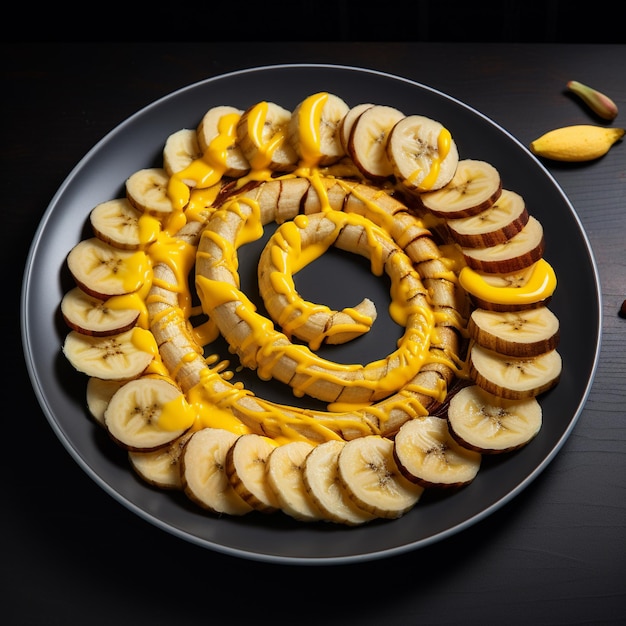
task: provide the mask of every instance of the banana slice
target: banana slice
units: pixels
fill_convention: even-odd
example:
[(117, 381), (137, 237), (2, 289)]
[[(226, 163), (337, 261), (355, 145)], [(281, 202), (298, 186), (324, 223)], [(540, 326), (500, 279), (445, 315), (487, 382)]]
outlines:
[(89, 377), (86, 389), (86, 401), (88, 410), (90, 414), (100, 426), (105, 426), (104, 419), (104, 413), (112, 396), (126, 381), (100, 379), (95, 377)]
[[(110, 435), (118, 445), (131, 451), (153, 451), (168, 445), (185, 433), (192, 424), (186, 416), (192, 414), (183, 394), (178, 387), (165, 379), (146, 376), (129, 381), (118, 389), (111, 398), (104, 414), (105, 425)], [(183, 424), (179, 427), (170, 426), (172, 422), (178, 425), (179, 421)]]
[(448, 230), (453, 240), (462, 247), (479, 248), (489, 247), (506, 242), (522, 230), (529, 220), (529, 214), (522, 196), (510, 190), (503, 189), (500, 196), (492, 206), (473, 216), (463, 218), (447, 220)]
[(481, 309), (475, 309), (470, 316), (467, 328), (470, 337), (485, 348), (506, 355), (518, 357), (533, 357), (548, 352), (557, 348), (560, 334), (559, 319), (546, 306), (514, 312), (500, 312)]
[(419, 199), (422, 205), (436, 216), (451, 219), (470, 217), (480, 213), (490, 207), (501, 196), (502, 186), (500, 175), (497, 169), (489, 163), (481, 160), (465, 159), (458, 162), (455, 174), (448, 184), (438, 190), (421, 193)]
[(132, 468), (142, 480), (156, 487), (167, 490), (181, 490), (183, 486), (180, 470), (182, 452), (187, 441), (193, 433), (187, 432), (166, 446), (150, 452), (136, 451), (128, 451), (128, 457)]
[(292, 171), (297, 168), (298, 156), (288, 139), (288, 128), (292, 115), (290, 111), (273, 102), (262, 101), (248, 108), (242, 115), (236, 127), (237, 141), (245, 157), (253, 169), (258, 170), (268, 169), (273, 171), (286, 172)]
[(476, 385), (471, 385), (463, 388), (451, 397), (447, 415), (449, 429), (454, 438), (463, 446), (485, 454), (497, 454), (513, 451), (526, 445), (537, 435), (542, 425), (542, 408), (535, 397), (518, 400), (506, 399), (492, 394)]
[(131, 309), (117, 309), (108, 306), (107, 302), (83, 292), (79, 287), (75, 287), (64, 295), (61, 302), (61, 313), (66, 324), (75, 331), (83, 334), (95, 336), (106, 336), (125, 332), (134, 326), (139, 316), (139, 311)]
[(480, 453), (463, 447), (451, 436), (446, 419), (429, 415), (422, 418), (416, 418), (405, 422), (394, 437), (394, 457), (400, 470), (407, 479), (426, 488), (433, 487), (456, 488), (469, 484), (476, 476), (479, 470), (482, 458)]
[(526, 225), (519, 232), (506, 242), (492, 246), (480, 248), (461, 247), (461, 251), (468, 266), (476, 270), (493, 273), (510, 273), (519, 271), (534, 264), (542, 258), (545, 250), (545, 242), (542, 224), (534, 217), (530, 216)]
[(180, 472), (182, 483), (182, 487), (187, 496), (203, 508), (219, 514), (244, 515), (253, 510), (235, 491), (225, 472), (225, 464), (228, 451), (239, 436), (222, 428), (204, 428), (192, 434), (184, 447), (180, 467)]
[(263, 513), (273, 513), (280, 510), (280, 504), (274, 492), (269, 486), (266, 476), (266, 468), (269, 455), (277, 445), (275, 441), (267, 437), (253, 433), (249, 433), (239, 436), (229, 449), (226, 455), (224, 467), (229, 481), (238, 495), (254, 509)]
[(375, 181), (379, 181), (389, 178), (393, 175), (393, 168), (386, 151), (387, 139), (394, 125), (406, 116), (396, 108), (384, 105), (373, 105), (362, 113), (353, 124), (348, 143), (348, 154), (365, 178)]
[(485, 348), (475, 343), (470, 350), (469, 367), (470, 377), (476, 384), (493, 394), (508, 399), (517, 400), (536, 396), (547, 391), (556, 385), (559, 381), (562, 369), (562, 360), (560, 355), (555, 349), (537, 356), (525, 357), (517, 357), (504, 355)]
[(314, 449), (313, 445), (305, 441), (291, 441), (273, 449), (267, 460), (266, 475), (269, 486), (274, 493), (279, 503), (281, 510), (286, 514), (300, 521), (318, 521), (325, 517), (307, 491), (303, 478), (303, 468), (307, 455)]
[(67, 266), (77, 285), (86, 293), (96, 298), (104, 300), (111, 296), (127, 294), (137, 291), (148, 278), (151, 270), (149, 258), (142, 250), (124, 250), (112, 246), (95, 237), (82, 240), (71, 249), (67, 257)]
[(338, 457), (345, 444), (343, 440), (329, 440), (314, 447), (305, 458), (303, 469), (303, 479), (306, 490), (317, 506), (323, 513), (325, 519), (337, 523), (353, 526), (360, 525), (376, 518), (373, 514), (358, 507), (342, 487), (338, 475)]
[(193, 163), (193, 161), (202, 157), (202, 151), (199, 146), (198, 137), (195, 129), (181, 129), (168, 136), (165, 143), (163, 151), (163, 166), (166, 173), (170, 176), (183, 171)]
[(220, 105), (211, 108), (206, 112), (196, 130), (198, 142), (201, 151), (207, 158), (209, 162), (221, 164), (226, 177), (238, 178), (248, 173), (250, 169), (250, 165), (237, 141), (236, 128), (243, 111), (234, 107), (225, 105)]
[(360, 115), (366, 110), (374, 106), (372, 103), (361, 103), (350, 108), (343, 118), (340, 124), (339, 133), (340, 140), (345, 153), (348, 154), (349, 139), (354, 124)]
[(381, 518), (398, 518), (410, 510), (418, 501), (424, 488), (408, 480), (403, 476), (397, 465), (393, 455), (394, 444), (392, 440), (376, 435), (370, 435), (364, 437), (348, 441), (340, 452), (338, 460), (338, 476), (342, 485), (357, 506)]
[(102, 337), (96, 337), (85, 335), (76, 331), (70, 331), (66, 337), (63, 346), (64, 355), (75, 369), (87, 375), (107, 380), (123, 380), (135, 378), (144, 372), (153, 360), (154, 356), (158, 351), (152, 335), (149, 331), (137, 327), (120, 334)]
[(551, 299), (557, 284), (555, 271), (543, 257), (535, 263), (518, 271), (506, 273), (495, 273), (478, 271), (464, 266), (458, 276), (461, 287), (469, 294), (472, 301), (477, 308), (496, 311), (518, 311), (547, 305)]
[(288, 137), (303, 167), (328, 166), (337, 162), (347, 154), (341, 140), (341, 125), (344, 118), (350, 109), (346, 102), (335, 94), (320, 92), (308, 97), (297, 105), (292, 114), (288, 127)]
[(389, 133), (386, 145), (386, 152), (397, 180), (409, 190), (421, 192), (440, 189), (451, 181), (456, 171), (459, 159), (457, 146), (449, 131), (440, 122), (421, 115), (411, 115), (402, 118), (394, 125)]
[(126, 196), (132, 206), (141, 212), (162, 217), (172, 213), (174, 206), (168, 194), (169, 175), (164, 168), (144, 168), (135, 172), (125, 182)]
[(148, 241), (143, 241), (139, 224), (142, 213), (133, 207), (126, 197), (102, 202), (92, 209), (90, 216), (90, 223), (96, 237), (114, 247), (129, 250), (137, 250), (143, 245), (155, 239), (155, 234), (152, 234)]

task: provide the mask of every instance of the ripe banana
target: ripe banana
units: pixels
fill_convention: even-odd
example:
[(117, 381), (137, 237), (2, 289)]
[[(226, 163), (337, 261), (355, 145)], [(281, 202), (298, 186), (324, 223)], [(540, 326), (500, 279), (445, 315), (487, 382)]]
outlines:
[(483, 388), (493, 394), (503, 398), (516, 400), (536, 396), (547, 391), (556, 385), (560, 378), (562, 367), (562, 360), (560, 355), (555, 349), (535, 356), (523, 357), (508, 356), (485, 348), (475, 343), (470, 350), (469, 364), (470, 378)]
[(113, 394), (104, 413), (104, 421), (109, 434), (120, 446), (132, 451), (153, 451), (170, 444), (188, 430), (193, 423), (193, 413), (180, 389), (176, 385), (164, 379), (146, 376), (128, 381)]
[(340, 126), (340, 140), (345, 153), (346, 154), (350, 153), (348, 149), (350, 136), (353, 126), (358, 117), (366, 110), (374, 105), (370, 103), (361, 103), (350, 108), (341, 121)]
[[(102, 202), (92, 209), (90, 216), (90, 224), (96, 237), (116, 248), (135, 250), (155, 239), (157, 228), (152, 229), (150, 236), (144, 242), (139, 224), (143, 214), (132, 206), (126, 197)], [(154, 225), (159, 226), (158, 222)]]
[(63, 354), (75, 369), (87, 375), (108, 380), (123, 380), (135, 378), (143, 373), (153, 360), (158, 351), (153, 335), (149, 331), (135, 327), (123, 333), (101, 337), (90, 336), (71, 330), (66, 337), (63, 346)]
[(502, 243), (487, 247), (462, 247), (461, 251), (468, 266), (476, 270), (491, 273), (508, 274), (522, 270), (534, 264), (542, 258), (545, 250), (545, 243), (542, 223), (531, 215), (525, 226), (516, 234), (508, 240)]
[(393, 455), (394, 442), (390, 439), (375, 434), (349, 441), (345, 444), (338, 457), (338, 477), (343, 487), (357, 506), (378, 517), (394, 519), (401, 516), (409, 510), (417, 503), (423, 492), (424, 488), (406, 479), (399, 470)]
[(169, 176), (164, 168), (155, 167), (138, 170), (127, 179), (125, 185), (127, 198), (132, 206), (141, 212), (160, 217), (168, 216), (175, 209), (168, 194)]
[(253, 433), (238, 436), (227, 452), (224, 464), (225, 471), (229, 481), (238, 495), (249, 505), (254, 509), (263, 513), (273, 513), (280, 510), (280, 504), (274, 492), (270, 487), (266, 478), (267, 461), (271, 453), (278, 444), (273, 440), (267, 437)]
[(393, 126), (404, 117), (403, 113), (396, 108), (384, 105), (375, 105), (366, 109), (362, 114), (358, 116), (352, 127), (350, 134), (347, 153), (365, 178), (374, 181), (380, 181), (390, 178), (393, 174), (393, 167), (386, 150), (387, 140)]
[(238, 178), (247, 174), (250, 169), (250, 165), (237, 141), (237, 125), (243, 112), (235, 107), (224, 105), (219, 105), (209, 109), (204, 115), (196, 130), (199, 147), (203, 155), (209, 163), (218, 165), (226, 177)]
[(492, 394), (476, 385), (471, 385), (462, 388), (450, 398), (447, 416), (450, 433), (463, 446), (483, 454), (496, 454), (513, 451), (526, 445), (538, 434), (542, 424), (542, 411), (541, 406), (535, 397), (516, 400), (503, 398)]
[(323, 519), (324, 515), (310, 496), (306, 489), (303, 477), (303, 468), (307, 455), (315, 448), (311, 443), (304, 441), (291, 441), (273, 449), (267, 460), (266, 469), (266, 477), (269, 487), (274, 493), (282, 511), (295, 519), (302, 521), (317, 521)]
[(242, 115), (236, 127), (237, 143), (246, 159), (254, 170), (269, 170), (283, 172), (293, 171), (297, 166), (298, 159), (297, 154), (288, 140), (288, 128), (292, 115), (290, 111), (275, 103), (263, 101), (248, 108)]
[(317, 445), (309, 453), (305, 458), (303, 470), (303, 479), (306, 490), (316, 505), (323, 513), (326, 520), (337, 523), (353, 526), (360, 525), (376, 518), (373, 514), (358, 507), (342, 487), (338, 475), (338, 456), (345, 445), (345, 441), (332, 439)]
[(488, 208), (473, 216), (455, 219), (448, 219), (446, 223), (448, 231), (452, 239), (461, 247), (476, 248), (484, 248), (505, 243), (523, 229), (530, 217), (523, 197), (515, 192), (503, 188), (499, 198)]
[[(202, 157), (202, 152), (199, 145), (197, 133), (195, 129), (181, 129), (168, 136), (165, 143), (163, 151), (163, 168), (169, 177), (184, 170), (196, 160)], [(193, 186), (192, 181), (189, 181), (190, 186)]]
[(546, 307), (543, 306), (515, 312), (501, 312), (476, 309), (471, 313), (467, 328), (469, 337), (485, 348), (506, 355), (517, 357), (533, 357), (548, 352), (557, 348), (560, 334), (558, 317)]
[(288, 137), (291, 145), (297, 154), (302, 167), (309, 168), (318, 166), (323, 167), (331, 165), (339, 161), (347, 153), (341, 141), (340, 126), (349, 109), (347, 103), (337, 95), (326, 92), (322, 92), (309, 96), (295, 107), (288, 125)]
[(180, 471), (181, 456), (185, 445), (192, 433), (188, 431), (166, 446), (153, 451), (128, 451), (128, 457), (131, 467), (139, 476), (143, 480), (149, 484), (162, 489), (180, 491), (183, 487)]
[(438, 190), (421, 193), (418, 198), (422, 206), (436, 216), (448, 219), (456, 219), (474, 216), (491, 207), (501, 195), (502, 185), (500, 174), (492, 164), (485, 161), (470, 159), (459, 160), (454, 176), (448, 184)]
[(180, 473), (183, 490), (189, 498), (203, 508), (218, 514), (244, 515), (254, 510), (235, 491), (225, 472), (226, 455), (239, 436), (222, 428), (204, 428), (193, 433), (186, 442), (181, 458), (180, 467)]
[(530, 143), (530, 149), (535, 155), (549, 159), (568, 162), (583, 162), (597, 159), (607, 154), (611, 147), (625, 135), (626, 129), (622, 128), (609, 128), (592, 125), (575, 125), (555, 129), (544, 134)]
[(127, 308), (118, 308), (111, 306), (107, 301), (96, 298), (82, 291), (78, 286), (64, 294), (61, 303), (61, 313), (66, 324), (72, 329), (80, 333), (95, 336), (105, 336), (122, 333), (134, 327), (140, 315), (139, 309)]
[(386, 152), (397, 180), (411, 191), (423, 192), (440, 189), (451, 181), (456, 171), (459, 159), (457, 146), (449, 131), (440, 123), (430, 118), (419, 115), (410, 115), (399, 120), (389, 132), (386, 145)]
[(410, 420), (403, 424), (394, 438), (394, 458), (402, 474), (409, 480), (426, 488), (432, 487), (457, 488), (468, 484), (475, 479), (481, 464), (481, 456), (478, 452), (462, 447), (451, 435), (445, 418), (429, 415)]
[(133, 251), (116, 248), (95, 237), (82, 240), (71, 249), (67, 257), (67, 266), (76, 284), (86, 293), (96, 298), (104, 300), (111, 296), (127, 294), (137, 291), (150, 278), (151, 266), (148, 256), (141, 250)]
[(123, 380), (107, 380), (94, 377), (89, 377), (86, 389), (86, 401), (88, 410), (90, 414), (99, 425), (104, 427), (104, 413), (112, 395), (127, 381)]

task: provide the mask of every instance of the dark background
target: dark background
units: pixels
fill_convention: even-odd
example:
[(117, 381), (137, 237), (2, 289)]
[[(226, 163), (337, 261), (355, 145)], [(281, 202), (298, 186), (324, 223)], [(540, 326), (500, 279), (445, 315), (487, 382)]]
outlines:
[[(422, 82), (462, 100), (494, 119), (526, 145), (542, 131), (565, 123), (597, 123), (577, 101), (563, 95), (565, 81), (576, 78), (605, 90), (626, 111), (624, 2), (575, 10), (573, 2), (415, 3), (410, 11), (399, 2), (373, 13), (361, 3), (336, 2), (313, 15), (310, 3), (235, 8), (219, 16), (213, 7), (191, 5), (155, 9), (145, 21), (109, 7), (98, 7), (98, 29), (85, 28), (95, 19), (81, 9), (81, 29), (71, 29), (68, 18), (55, 6), (18, 19), (3, 45), (1, 146), (4, 235), (0, 253), (7, 299), (1, 315), (4, 325), (4, 476), (0, 517), (0, 595), (6, 625), (245, 624), (260, 620), (283, 624), (626, 624), (626, 463), (624, 322), (616, 314), (626, 294), (626, 162), (623, 145), (616, 146), (606, 158), (582, 168), (553, 163), (547, 165), (579, 213), (598, 259), (603, 291), (603, 349), (596, 380), (576, 428), (550, 466), (512, 502), (464, 532), (413, 553), (369, 563), (335, 567), (280, 566), (241, 560), (203, 550), (148, 524), (110, 498), (71, 459), (50, 428), (32, 392), (22, 358), (19, 331), (21, 276), (32, 237), (50, 200), (77, 162), (104, 136), (134, 112), (174, 90), (207, 77), (256, 65), (295, 62), (337, 63), (374, 68)], [(166, 35), (163, 42), (141, 42), (154, 32), (153, 21)], [(623, 111), (614, 125), (625, 125)], [(13, 35), (34, 41), (10, 41)]]

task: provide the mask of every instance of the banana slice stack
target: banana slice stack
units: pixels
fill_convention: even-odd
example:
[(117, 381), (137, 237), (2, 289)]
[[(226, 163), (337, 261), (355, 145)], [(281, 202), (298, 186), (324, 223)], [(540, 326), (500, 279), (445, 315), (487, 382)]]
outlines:
[[(159, 488), (180, 490), (205, 511), (219, 515), (273, 514), (279, 511), (299, 521), (361, 525), (377, 518), (396, 519), (414, 507), (426, 488), (458, 489), (470, 485), (479, 471), (482, 454), (501, 454), (527, 445), (541, 428), (542, 416), (537, 397), (558, 384), (562, 366), (558, 351), (559, 319), (547, 308), (557, 283), (555, 273), (545, 258), (543, 227), (527, 210), (522, 194), (504, 188), (497, 167), (484, 161), (461, 158), (451, 132), (438, 121), (370, 102), (350, 106), (335, 94), (320, 92), (303, 99), (292, 111), (263, 100), (243, 110), (226, 105), (209, 108), (195, 129), (176, 130), (165, 141), (162, 165), (130, 173), (124, 197), (103, 202), (89, 212), (92, 235), (69, 251), (66, 264), (76, 285), (63, 296), (60, 309), (69, 330), (62, 351), (72, 366), (87, 376), (86, 403), (92, 417), (128, 455), (130, 466), (144, 481)], [(323, 344), (356, 340), (374, 324), (379, 312), (369, 299), (340, 311), (301, 299), (292, 276), (332, 246), (369, 259), (373, 276), (387, 275), (391, 286), (391, 317), (406, 329), (394, 352), (374, 363), (347, 365), (321, 359), (315, 352)], [(328, 411), (301, 409), (261, 399), (232, 381), (229, 363), (211, 352), (211, 343), (221, 334), (243, 366), (290, 386), (297, 397), (306, 395), (328, 402)], [(259, 290), (269, 317), (262, 316), (240, 287), (238, 248), (259, 238), (270, 221), (278, 225), (259, 259)]]

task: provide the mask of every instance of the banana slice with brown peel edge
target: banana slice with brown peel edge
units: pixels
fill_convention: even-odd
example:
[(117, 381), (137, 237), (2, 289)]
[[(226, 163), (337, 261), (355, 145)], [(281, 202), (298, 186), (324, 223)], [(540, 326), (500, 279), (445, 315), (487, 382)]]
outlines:
[(447, 129), (437, 121), (423, 115), (412, 115), (401, 118), (389, 131), (386, 144), (386, 153), (397, 181), (412, 192), (422, 192), (440, 189), (449, 183), (455, 174), (459, 160), (459, 155), (456, 143)]
[(315, 446), (305, 458), (303, 470), (303, 479), (306, 490), (317, 506), (324, 514), (327, 521), (353, 526), (361, 525), (376, 518), (374, 514), (358, 507), (354, 501), (347, 495), (338, 477), (338, 456), (345, 445), (345, 441), (332, 439)]
[(153, 336), (149, 331), (138, 327), (134, 327), (124, 333), (100, 337), (89, 336), (75, 331), (70, 331), (66, 337), (62, 349), (65, 357), (75, 369), (89, 376), (107, 380), (123, 380), (134, 379), (146, 371), (158, 353), (158, 349)]
[(226, 455), (239, 436), (223, 428), (204, 428), (193, 433), (186, 442), (181, 456), (180, 469), (182, 488), (189, 498), (203, 508), (218, 514), (226, 514), (240, 516), (250, 512), (254, 509), (237, 494), (225, 471)]
[(267, 459), (266, 470), (266, 479), (270, 488), (274, 493), (283, 513), (298, 520), (309, 522), (322, 520), (325, 516), (307, 490), (303, 479), (303, 467), (308, 454), (314, 449), (314, 445), (305, 441), (291, 441), (274, 448)]
[(344, 119), (350, 109), (346, 102), (337, 95), (326, 92), (319, 92), (308, 97), (297, 105), (293, 111), (287, 129), (289, 141), (298, 156), (300, 166), (306, 168), (317, 167), (326, 167), (336, 163), (346, 155), (346, 151), (341, 139), (341, 126)]
[(273, 439), (253, 433), (239, 435), (227, 452), (224, 463), (226, 475), (235, 492), (249, 505), (255, 510), (264, 513), (273, 513), (280, 510), (280, 503), (269, 485), (266, 477), (268, 457), (278, 445)]
[(80, 287), (82, 291), (96, 298), (104, 300), (111, 296), (128, 294), (139, 290), (150, 277), (151, 265), (148, 257), (143, 250), (125, 250), (115, 247), (95, 237), (82, 240), (72, 248), (67, 256), (67, 266), (76, 284)]
[(478, 473), (481, 463), (481, 455), (475, 451), (462, 447), (451, 435), (445, 418), (430, 415), (407, 421), (394, 436), (394, 458), (402, 474), (409, 480), (426, 488), (434, 487), (443, 488), (459, 488), (472, 482)]
[(102, 300), (94, 297), (84, 292), (79, 287), (75, 287), (64, 294), (61, 303), (61, 313), (66, 324), (72, 329), (80, 333), (96, 337), (119, 334), (129, 330), (134, 327), (140, 315), (140, 311), (136, 308), (119, 308), (114, 305), (115, 299)]
[(235, 107), (224, 105), (219, 105), (209, 109), (204, 115), (196, 130), (198, 144), (203, 156), (206, 155), (208, 162), (219, 163), (224, 170), (224, 176), (238, 178), (247, 174), (250, 169), (250, 165), (237, 141), (237, 133), (236, 129), (243, 111)]
[(535, 397), (513, 400), (494, 395), (476, 385), (470, 385), (464, 387), (452, 396), (449, 403), (447, 418), (450, 433), (462, 446), (483, 454), (500, 454), (518, 449), (528, 444), (540, 431), (542, 424), (542, 411), (541, 406)]
[(522, 196), (510, 190), (503, 189), (499, 198), (488, 208), (475, 215), (466, 218), (450, 219), (445, 222), (451, 237), (459, 246), (469, 248), (484, 248), (507, 242), (525, 227), (530, 217), (524, 200)]
[(534, 357), (558, 348), (560, 333), (559, 321), (556, 315), (544, 306), (520, 311), (502, 312), (476, 309), (471, 313), (467, 328), (470, 337), (483, 347), (501, 354), (517, 357)]
[(127, 198), (133, 207), (142, 212), (162, 218), (170, 215), (174, 211), (174, 206), (168, 194), (169, 175), (164, 168), (154, 167), (139, 170), (132, 174), (126, 181), (125, 185)]
[(140, 227), (140, 219), (143, 225), (146, 221), (142, 212), (131, 205), (127, 198), (123, 197), (103, 202), (94, 207), (90, 214), (90, 223), (95, 236), (114, 247), (129, 250), (136, 250), (149, 243), (155, 239), (160, 225), (159, 221), (154, 221), (154, 226), (149, 236), (145, 236), (145, 240), (142, 239), (142, 231)]
[[(165, 171), (170, 177), (186, 169), (197, 159), (201, 158), (203, 154), (198, 141), (198, 136), (195, 129), (181, 129), (168, 136), (165, 143), (163, 151), (163, 167)], [(193, 182), (189, 181), (190, 186), (193, 186)]]
[(338, 477), (343, 487), (358, 507), (378, 517), (392, 519), (400, 517), (416, 505), (425, 489), (406, 479), (399, 469), (393, 455), (394, 442), (390, 439), (375, 435), (371, 435), (349, 441), (345, 444), (338, 457)]
[(382, 181), (390, 178), (393, 174), (393, 167), (386, 150), (388, 136), (395, 124), (405, 117), (404, 113), (394, 107), (378, 104), (366, 109), (356, 120), (353, 125), (349, 136), (347, 153), (365, 178), (374, 181)]
[(361, 114), (361, 113), (375, 105), (371, 103), (361, 103), (352, 107), (351, 107), (341, 120), (339, 129), (340, 135), (340, 140), (345, 154), (349, 154), (349, 148), (348, 150), (350, 136), (353, 125)]
[(195, 415), (181, 390), (172, 382), (160, 377), (145, 376), (127, 382), (118, 389), (111, 398), (104, 413), (104, 422), (109, 434), (120, 446), (132, 451), (143, 451), (150, 452), (168, 445), (185, 433), (194, 423)]
[(288, 126), (292, 116), (290, 111), (273, 102), (261, 101), (244, 111), (236, 126), (237, 144), (253, 170), (270, 170), (280, 172), (289, 172), (296, 169), (298, 161), (297, 154), (288, 140)]
[(499, 171), (490, 163), (485, 161), (472, 159), (463, 159), (458, 161), (457, 167), (453, 178), (443, 188), (433, 191), (428, 191), (417, 195), (420, 205), (436, 216), (447, 219), (454, 219), (470, 217), (478, 214), (492, 206), (500, 196), (502, 191), (502, 183)]
[(192, 433), (188, 431), (167, 445), (154, 451), (128, 451), (128, 458), (132, 468), (142, 480), (151, 485), (166, 490), (181, 490), (183, 486), (180, 469), (182, 453), (187, 440), (191, 437)]
[(562, 360), (560, 355), (555, 349), (535, 356), (527, 356), (519, 357), (502, 354), (485, 348), (475, 342), (470, 349), (469, 356), (469, 371), (470, 377), (479, 386), (493, 394), (506, 399), (517, 400), (537, 396), (551, 389), (559, 383), (562, 369)]
[(88, 380), (86, 390), (86, 402), (89, 413), (100, 426), (104, 427), (104, 413), (112, 395), (127, 381), (123, 380), (106, 380), (91, 376)]

